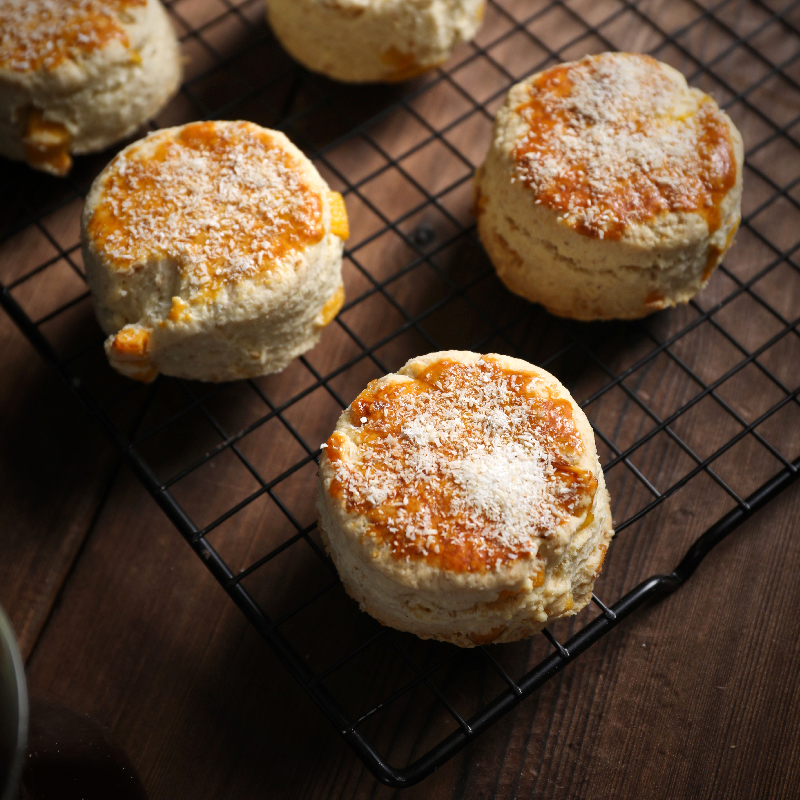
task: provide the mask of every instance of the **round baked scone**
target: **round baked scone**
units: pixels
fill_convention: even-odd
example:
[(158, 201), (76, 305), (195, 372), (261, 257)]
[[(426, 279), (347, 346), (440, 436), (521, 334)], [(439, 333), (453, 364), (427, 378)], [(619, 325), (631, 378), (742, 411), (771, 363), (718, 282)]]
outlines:
[(71, 155), (99, 151), (132, 133), (140, 125), (157, 113), (178, 88), (182, 74), (178, 41), (160, 0), (0, 0), (0, 155), (27, 162), (32, 167), (57, 175), (66, 175), (72, 164)]
[(497, 114), (490, 149), (475, 178), (475, 206), (479, 235), (501, 279), (511, 291), (543, 305), (550, 313), (583, 320), (639, 317), (689, 300), (704, 286), (731, 243), (739, 224), (742, 187), (743, 143), (739, 132), (710, 96), (688, 85), (680, 72), (643, 54), (604, 53), (550, 68), (514, 86)]
[(608, 496), (589, 421), (564, 388), (551, 374), (517, 358), (446, 350), (413, 359), (398, 372), (373, 381), (342, 414), (320, 457), (318, 506), (322, 536), (347, 591), (371, 615), (387, 626), (466, 647), (529, 637), (555, 619), (576, 613), (588, 603), (613, 532)]
[(105, 347), (111, 365), (124, 375), (148, 382), (161, 373), (196, 380), (223, 381), (277, 372), (318, 341), (322, 328), (336, 316), (344, 300), (341, 272), (343, 241), (349, 234), (343, 197), (330, 189), (311, 163), (284, 135), (249, 122), (197, 122), (153, 133), (122, 150), (96, 179), (88, 195), (82, 218), (82, 239), (85, 268), (99, 322), (108, 336)]
[(481, 26), (486, 0), (267, 0), (267, 17), (275, 35), (292, 57), (311, 70), (344, 82), (396, 82), (412, 78), (443, 63), (459, 43), (469, 41)]

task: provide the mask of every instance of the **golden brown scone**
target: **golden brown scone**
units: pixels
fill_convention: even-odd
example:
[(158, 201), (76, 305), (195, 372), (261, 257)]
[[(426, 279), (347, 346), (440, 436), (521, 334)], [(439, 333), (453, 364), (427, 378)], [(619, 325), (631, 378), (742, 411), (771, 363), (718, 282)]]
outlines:
[(740, 221), (743, 154), (742, 136), (709, 95), (688, 86), (680, 73), (646, 55), (605, 53), (548, 69), (513, 87), (496, 117), (492, 145), (475, 178), (475, 205), (479, 235), (501, 279), (512, 291), (545, 306), (551, 313), (583, 320), (639, 317), (689, 300), (702, 289), (733, 240)]
[(395, 82), (409, 79), (444, 63), (459, 43), (471, 40), (481, 25), (486, 0), (267, 0), (267, 17), (275, 35), (292, 57), (311, 70), (344, 82)]
[(576, 613), (587, 604), (613, 533), (608, 497), (589, 422), (566, 390), (552, 375), (524, 361), (504, 356), (446, 350), (411, 360), (398, 372), (372, 382), (341, 416), (321, 455), (318, 506), (322, 536), (348, 593), (372, 616), (391, 627), (463, 646), (512, 641), (531, 636), (553, 620)]
[(160, 373), (197, 380), (224, 381), (276, 372), (318, 342), (322, 328), (336, 316), (344, 299), (341, 272), (343, 242), (349, 234), (343, 197), (330, 189), (311, 163), (284, 135), (249, 122), (200, 122), (158, 131), (124, 149), (96, 179), (88, 195), (82, 219), (83, 257), (98, 319), (107, 335), (106, 352), (112, 366), (124, 375), (148, 382)]
[(159, 0), (0, 0), (0, 155), (27, 162), (33, 167), (59, 176), (68, 173), (72, 163), (71, 155), (99, 151), (132, 133), (138, 127), (157, 113), (177, 89), (182, 75), (179, 46), (174, 31)]

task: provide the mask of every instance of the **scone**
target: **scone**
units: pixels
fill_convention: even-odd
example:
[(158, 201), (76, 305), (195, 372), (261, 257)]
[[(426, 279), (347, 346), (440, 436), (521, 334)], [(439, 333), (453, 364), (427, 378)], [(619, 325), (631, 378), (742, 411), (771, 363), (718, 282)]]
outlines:
[(153, 133), (122, 150), (93, 182), (82, 216), (82, 240), (85, 269), (100, 324), (108, 336), (105, 347), (111, 366), (127, 376), (149, 382), (160, 372), (189, 379), (223, 381), (277, 372), (319, 340), (321, 330), (336, 316), (344, 300), (341, 272), (343, 242), (348, 236), (347, 214), (341, 195), (331, 191), (309, 160), (281, 133), (246, 122), (197, 122)]
[(636, 318), (689, 300), (702, 289), (733, 240), (741, 215), (743, 148), (741, 134), (709, 95), (688, 86), (682, 74), (644, 54), (604, 53), (550, 68), (513, 87), (497, 114), (490, 149), (475, 178), (475, 206), (479, 235), (501, 279), (510, 290), (542, 305), (553, 314), (582, 320)]
[(71, 155), (98, 151), (134, 132), (137, 127), (157, 113), (178, 88), (181, 76), (180, 52), (175, 33), (159, 0), (0, 0), (0, 155), (28, 162), (32, 167), (57, 175), (66, 175), (72, 164)]
[(524, 361), (504, 356), (447, 350), (411, 360), (398, 372), (373, 381), (343, 413), (320, 455), (318, 506), (322, 536), (348, 593), (370, 614), (387, 626), (463, 646), (512, 641), (531, 636), (553, 620), (576, 613), (588, 603), (613, 532), (608, 497), (590, 424), (565, 389), (552, 375)]
[(275, 35), (292, 57), (311, 70), (344, 82), (395, 82), (409, 79), (443, 63), (459, 43), (469, 41), (480, 27), (486, 0), (267, 0), (267, 17)]

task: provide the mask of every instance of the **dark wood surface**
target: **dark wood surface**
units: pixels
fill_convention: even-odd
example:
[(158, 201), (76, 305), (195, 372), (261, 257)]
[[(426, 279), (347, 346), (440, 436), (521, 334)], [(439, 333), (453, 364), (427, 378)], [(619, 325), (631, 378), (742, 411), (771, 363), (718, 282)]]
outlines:
[[(397, 794), (376, 782), (249, 625), (78, 406), (7, 318), (0, 314), (0, 536), (0, 598), (20, 638), (32, 693), (100, 721), (126, 750), (152, 798), (381, 798)], [(431, 777), (402, 794), (409, 798), (795, 798), (800, 796), (800, 486), (795, 485), (722, 543), (681, 591), (633, 616)], [(700, 6), (690, 0), (645, 0), (595, 33), (587, 29), (613, 13), (611, 6), (577, 0), (569, 5), (511, 0), (490, 8), (479, 42), (490, 49), (493, 62), (457, 55), (449, 81), (432, 82), (410, 105), (329, 152), (319, 165), (336, 189), (367, 180), (347, 196), (354, 254), (344, 269), (348, 298), (355, 299), (414, 258), (413, 246), (433, 248), (470, 219), (469, 165), (459, 160), (424, 125), (440, 129), (466, 114), (444, 137), (475, 166), (484, 154), (491, 126), (480, 102), (496, 107), (502, 86), (543, 60), (549, 47), (563, 59), (610, 47), (647, 50), (696, 17)], [(654, 423), (641, 404), (663, 419), (787, 326), (759, 305), (761, 299), (791, 321), (800, 307), (798, 266), (768, 264), (797, 238), (798, 206), (779, 196), (779, 188), (800, 171), (800, 150), (790, 136), (796, 96), (763, 77), (763, 52), (777, 62), (791, 57), (800, 20), (793, 11), (790, 28), (776, 24), (717, 64), (731, 86), (697, 78), (722, 99), (758, 80), (762, 82), (730, 109), (751, 153), (743, 209), (750, 223), (696, 306), (659, 314), (642, 326), (603, 326), (581, 330), (614, 373), (625, 369), (765, 269), (765, 275), (678, 342), (586, 409), (608, 440), (599, 447), (604, 461), (644, 436)], [(308, 356), (309, 366), (328, 373), (359, 351), (349, 331), (369, 346), (439, 301), (422, 325), (378, 348), (378, 359), (393, 368), (439, 341), (462, 347), (486, 334), (482, 350), (504, 349), (509, 342), (489, 332), (526, 309), (493, 278), (477, 279), (487, 263), (475, 241), (458, 241), (407, 275), (349, 308)], [(694, 538), (735, 504), (717, 481), (703, 472), (616, 539), (597, 589), (603, 600), (612, 601), (652, 573), (671, 569)], [(211, 0), (180, 0), (172, 6), (177, 27), (207, 26), (183, 40), (193, 92), (211, 112), (242, 88), (228, 73), (201, 74), (218, 58), (248, 52), (235, 67), (249, 77), (292, 67), (265, 33), (260, 2), (244, 1), (236, 13)], [(278, 81), (259, 105), (244, 95), (235, 113), (270, 125), (271, 108), (300, 109), (292, 135), (307, 149), (331, 140), (407, 90), (338, 89), (308, 76), (299, 85)], [(676, 421), (672, 430), (703, 459), (784, 396), (773, 380), (749, 364)], [(259, 487), (254, 478), (228, 449), (173, 487), (175, 495), (201, 526)], [(73, 201), (0, 244), (0, 279), (7, 283), (66, 248), (74, 260), (80, 202)], [(210, 539), (234, 570), (245, 568), (295, 530), (264, 497), (215, 530)], [(730, 42), (728, 31), (751, 32), (764, 23), (767, 5), (729, 0), (715, 22), (694, 29), (658, 54), (688, 74)], [(303, 542), (249, 578), (248, 589), (276, 616), (328, 578)], [(358, 638), (370, 622), (340, 593), (321, 611), (287, 629), (310, 662)], [(195, 412), (148, 441), (141, 451), (163, 478), (186, 466), (221, 440), (205, 418)], [(305, 452), (276, 418), (241, 440), (241, 453), (267, 480), (295, 463)], [(749, 435), (713, 463), (718, 478), (744, 496), (780, 467)], [(41, 317), (84, 289), (63, 258), (14, 292), (31, 317)], [(420, 734), (402, 708), (374, 731), (396, 764), (421, 752), (449, 729), (432, 709)], [(633, 453), (630, 462), (663, 492), (695, 465), (663, 431)], [(407, 678), (380, 651), (364, 657), (340, 688), (357, 702), (384, 697)], [(176, 384), (160, 383), (152, 397), (142, 388), (117, 415), (122, 425), (148, 429), (188, 403)], [(288, 409), (284, 417), (313, 447), (328, 435), (341, 406), (322, 388)], [(238, 430), (264, 413), (264, 404), (247, 386), (231, 385), (205, 405), (228, 430)], [(538, 363), (562, 346), (570, 330), (536, 311), (526, 319), (524, 334), (508, 333)], [(66, 352), (98, 337), (85, 300), (44, 327), (49, 340)], [(800, 337), (795, 330), (764, 351), (760, 361), (791, 392), (800, 384)], [(626, 465), (608, 471), (615, 521), (627, 519), (653, 498)], [(551, 366), (581, 401), (608, 380), (602, 369), (574, 351)], [(786, 458), (800, 453), (800, 405), (794, 400), (758, 429)], [(280, 484), (279, 497), (301, 526), (313, 521), (314, 463)], [(298, 364), (257, 384), (275, 402), (284, 402), (312, 383), (309, 368)], [(330, 383), (347, 403), (380, 369), (365, 358)], [(110, 374), (97, 349), (82, 373), (98, 396), (109, 397), (126, 383)], [(36, 210), (61, 190), (55, 181), (33, 178), (21, 189), (26, 208)], [(490, 697), (490, 686), (449, 686), (463, 714)], [(158, 120), (165, 125), (201, 115), (182, 94)], [(370, 236), (455, 180), (457, 188), (374, 239)], [(324, 137), (314, 117), (299, 113), (337, 90)], [(542, 653), (535, 644), (501, 650), (518, 672)], [(534, 30), (541, 47), (514, 32), (511, 20), (532, 13), (541, 8)], [(109, 154), (78, 161), (75, 178), (85, 185)], [(477, 281), (465, 298), (447, 302), (447, 287)], [(19, 223), (11, 211), (0, 220), (3, 232)], [(564, 620), (555, 630), (564, 639), (576, 625)], [(399, 235), (423, 229), (422, 245)], [(787, 126), (776, 138), (765, 116)], [(421, 143), (400, 165), (386, 163)]]
[[(118, 473), (106, 497), (109, 453), (27, 345), (5, 329), (3, 367), (31, 387), (27, 403), (45, 418), (70, 420), (52, 428), (40, 451), (62, 466), (46, 476), (30, 476), (4, 497), (4, 574), (0, 598), (24, 639), (31, 692), (93, 716), (111, 730), (137, 767), (152, 798), (335, 797), (386, 797), (394, 794), (373, 779), (253, 631), (127, 469)], [(800, 487), (794, 486), (716, 549), (685, 588), (665, 601), (638, 613), (429, 779), (401, 794), (410, 798), (614, 797), (795, 798), (800, 790), (800, 614), (800, 550), (797, 546)], [(2, 450), (3, 475), (16, 475), (28, 456), (28, 441), (11, 441)], [(51, 616), (33, 630), (31, 618), (56, 604)], [(19, 407), (6, 394), (1, 408), (5, 420)], [(94, 520), (86, 507), (97, 507), (102, 496), (102, 508)], [(85, 498), (78, 508), (64, 498)]]

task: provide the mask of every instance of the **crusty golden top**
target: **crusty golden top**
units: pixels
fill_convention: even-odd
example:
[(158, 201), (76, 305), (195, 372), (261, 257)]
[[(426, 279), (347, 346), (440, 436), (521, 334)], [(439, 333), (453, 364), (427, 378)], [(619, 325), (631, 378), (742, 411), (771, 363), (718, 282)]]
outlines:
[(351, 512), (367, 517), (370, 536), (389, 547), (393, 559), (418, 560), (455, 572), (490, 570), (517, 559), (536, 556), (540, 539), (545, 539), (570, 518), (588, 515), (583, 524), (590, 522), (590, 509), (598, 483), (594, 475), (578, 466), (586, 452), (568, 400), (557, 396), (538, 374), (504, 368), (493, 356), (485, 356), (470, 364), (446, 358), (433, 363), (412, 379), (372, 382), (349, 407), (350, 421), (355, 428), (355, 456), (341, 431), (335, 432), (323, 447), (334, 474), (329, 490)]
[[(131, 8), (146, 6), (146, 0), (0, 0), (0, 66), (16, 72), (28, 72), (40, 69), (51, 70), (66, 60), (77, 60), (115, 40), (128, 47), (128, 37), (122, 23), (126, 22), (126, 14)], [(137, 59), (138, 54), (132, 54), (132, 58)]]
[(286, 254), (320, 241), (324, 235), (321, 194), (308, 184), (301, 161), (270, 132), (250, 122), (197, 122), (178, 129), (159, 131), (120, 153), (100, 176), (101, 194), (86, 223), (87, 238), (113, 267), (132, 270), (157, 255), (175, 259), (195, 295), (208, 297), (223, 284), (265, 274)]
[(728, 121), (709, 96), (698, 99), (679, 74), (645, 54), (605, 53), (551, 68), (535, 76), (529, 84), (529, 100), (517, 108), (529, 128), (515, 143), (515, 176), (533, 190), (535, 202), (559, 211), (561, 220), (583, 235), (601, 238), (620, 238), (630, 224), (646, 222), (661, 212), (698, 212), (707, 218), (710, 233), (720, 227), (720, 203), (736, 181), (736, 165)]

